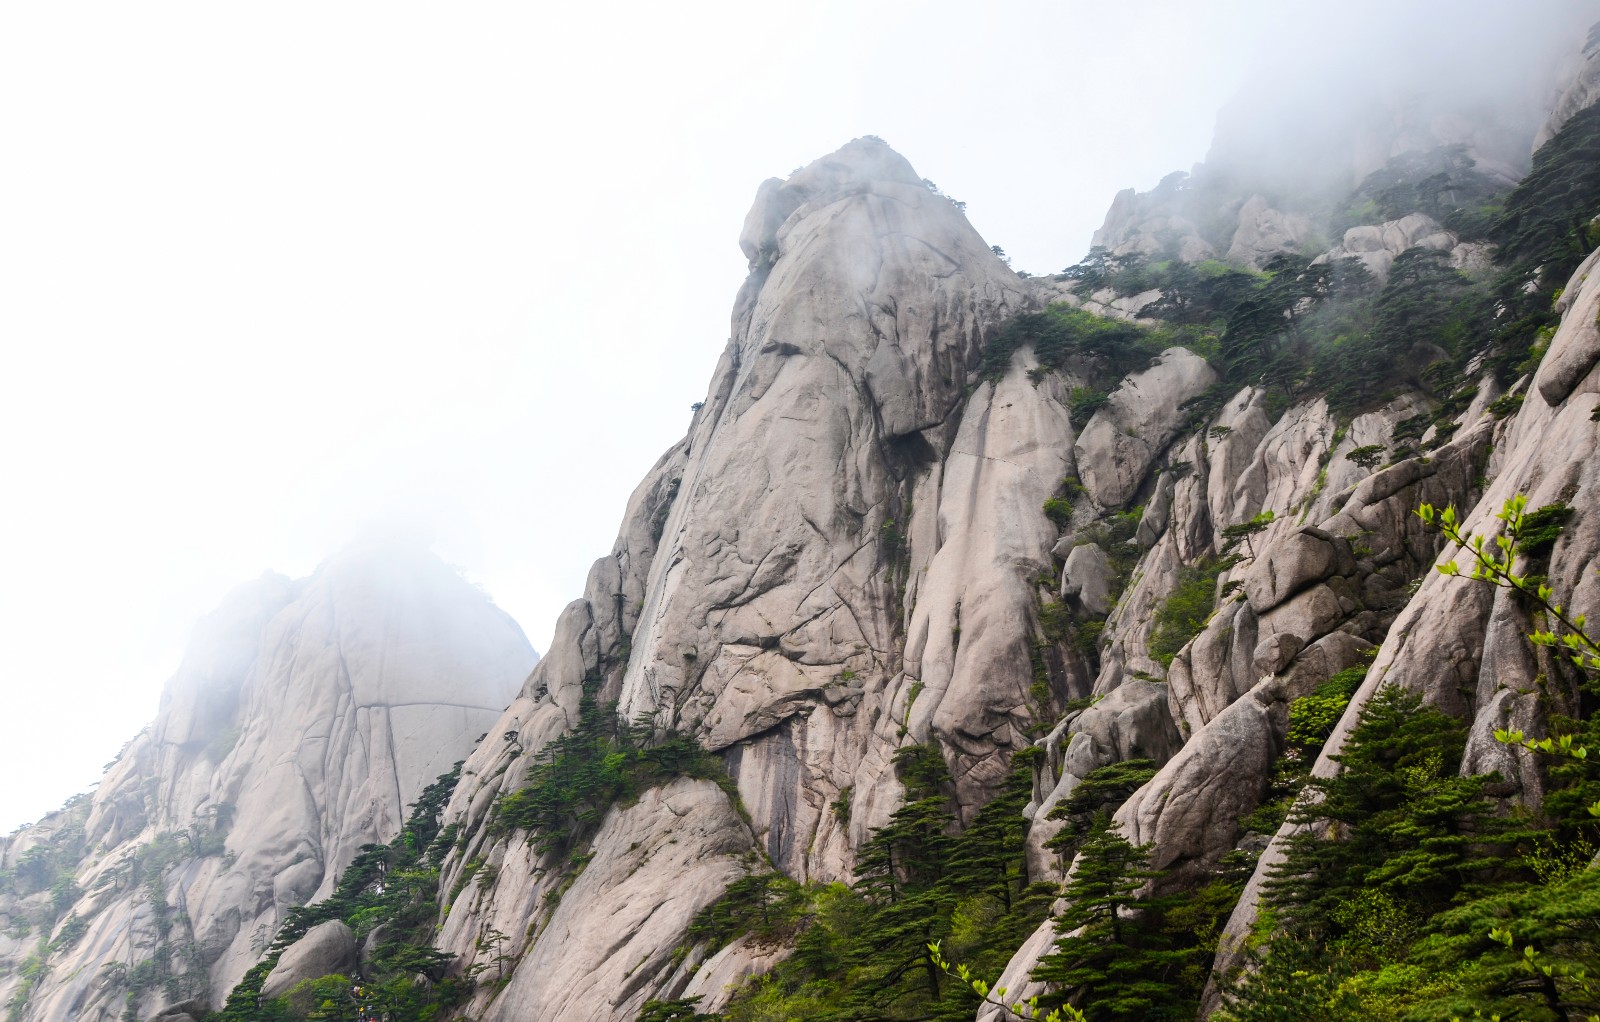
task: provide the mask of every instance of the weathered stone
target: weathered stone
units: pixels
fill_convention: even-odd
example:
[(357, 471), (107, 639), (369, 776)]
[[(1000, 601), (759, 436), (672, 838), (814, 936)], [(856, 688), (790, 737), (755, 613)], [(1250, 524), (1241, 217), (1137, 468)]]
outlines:
[(1149, 550), (1166, 529), (1171, 515), (1176, 479), (1172, 472), (1164, 472), (1157, 481), (1155, 492), (1147, 504), (1138, 526), (1135, 538), (1141, 549)]
[(1110, 593), (1114, 572), (1106, 553), (1097, 544), (1087, 543), (1071, 549), (1062, 571), (1061, 594), (1064, 599), (1074, 599), (1088, 613), (1095, 616), (1104, 616), (1111, 608)]
[(1138, 193), (1133, 189), (1125, 189), (1117, 193), (1100, 228), (1094, 233), (1091, 244), (1095, 248), (1103, 248), (1115, 256), (1138, 254), (1154, 256), (1176, 243), (1179, 258), (1189, 263), (1216, 257), (1215, 248), (1199, 235), (1193, 221), (1169, 211), (1171, 205), (1159, 187), (1155, 193)]
[(632, 1019), (675, 969), (671, 951), (683, 941), (690, 921), (744, 871), (740, 860), (754, 848), (753, 836), (721, 789), (709, 781), (682, 779), (645, 793), (634, 806), (612, 809), (594, 838), (594, 855), (532, 939), (502, 992), (473, 1016), (488, 1022), (539, 1019), (545, 1022), (586, 1022), (593, 1019)]
[(1311, 220), (1303, 214), (1287, 213), (1274, 208), (1264, 196), (1254, 195), (1241, 206), (1236, 229), (1226, 256), (1227, 261), (1260, 268), (1277, 255), (1297, 252), (1317, 234)]
[(1309, 587), (1338, 574), (1348, 574), (1354, 571), (1354, 560), (1347, 541), (1312, 527), (1304, 527), (1267, 546), (1255, 560), (1244, 580), (1244, 591), (1258, 614), (1267, 612)]
[(1455, 233), (1447, 230), (1425, 214), (1413, 213), (1397, 220), (1347, 229), (1342, 243), (1318, 258), (1319, 262), (1351, 257), (1358, 259), (1380, 282), (1387, 281), (1390, 269), (1396, 257), (1407, 250), (1418, 247), (1450, 252), (1458, 246), (1460, 239)]
[(1276, 633), (1267, 637), (1258, 644), (1252, 655), (1252, 665), (1259, 675), (1270, 675), (1280, 673), (1306, 646), (1306, 640), (1290, 633)]
[(1600, 361), (1600, 288), (1582, 286), (1600, 265), (1600, 249), (1586, 258), (1572, 276), (1558, 303), (1563, 318), (1546, 354), (1540, 363), (1534, 381), (1534, 387), (1547, 404), (1555, 407), (1567, 399)]
[(789, 949), (780, 945), (766, 943), (746, 934), (717, 952), (698, 967), (679, 996), (685, 999), (699, 998), (695, 1011), (708, 1014), (722, 1010), (739, 987), (751, 978), (769, 972), (788, 955)]
[(357, 964), (357, 947), (354, 934), (342, 920), (334, 919), (316, 925), (297, 941), (286, 949), (261, 986), (261, 997), (274, 998), (286, 994), (301, 982), (334, 974), (350, 974)]
[(1291, 700), (1309, 694), (1321, 683), (1336, 674), (1363, 662), (1373, 652), (1373, 644), (1347, 632), (1334, 631), (1313, 642), (1291, 660), (1286, 668), (1279, 668), (1285, 691)]
[(1153, 779), (1137, 791), (1114, 815), (1133, 844), (1153, 844), (1151, 868), (1174, 871), (1174, 882), (1203, 873), (1234, 847), (1240, 828), (1239, 819), (1258, 806), (1287, 723), (1287, 702), (1281, 681), (1267, 677), (1196, 733)]
[(1061, 775), (1052, 798), (1057, 802), (1080, 780), (1094, 770), (1112, 763), (1137, 758), (1151, 758), (1163, 763), (1180, 748), (1182, 743), (1167, 709), (1167, 696), (1163, 685), (1138, 679), (1129, 679), (1080, 714), (1071, 723), (1062, 757)]
[(1151, 466), (1185, 422), (1184, 402), (1201, 394), (1216, 381), (1216, 374), (1202, 358), (1183, 348), (1169, 348), (1150, 369), (1129, 375), (1085, 426), (1074, 449), (1080, 477), (1092, 498), (1102, 507), (1120, 506), (1135, 493)]
[(1195, 734), (1240, 696), (1251, 689), (1261, 675), (1252, 661), (1257, 644), (1258, 625), (1255, 613), (1247, 601), (1230, 600), (1221, 607), (1198, 636), (1177, 654), (1169, 668), (1167, 676), (1172, 714), (1187, 734)]

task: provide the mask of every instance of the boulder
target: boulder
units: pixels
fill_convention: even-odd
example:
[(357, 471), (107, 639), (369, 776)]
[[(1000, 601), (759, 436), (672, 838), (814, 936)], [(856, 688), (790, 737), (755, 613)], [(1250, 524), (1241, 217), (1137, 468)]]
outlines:
[(1245, 201), (1239, 210), (1238, 223), (1226, 256), (1227, 261), (1260, 268), (1277, 255), (1297, 252), (1317, 234), (1310, 218), (1300, 214), (1288, 213), (1275, 209), (1265, 197), (1257, 194)]
[(1062, 571), (1061, 592), (1063, 599), (1075, 600), (1090, 616), (1104, 616), (1111, 608), (1110, 593), (1114, 572), (1106, 552), (1096, 544), (1086, 543), (1073, 548), (1068, 555)]
[(1315, 527), (1307, 526), (1264, 546), (1244, 578), (1244, 590), (1257, 614), (1264, 614), (1307, 588), (1333, 576), (1353, 573), (1356, 565), (1347, 540), (1331, 535)]
[(260, 996), (269, 999), (285, 995), (301, 982), (334, 974), (349, 974), (357, 967), (358, 950), (354, 932), (341, 920), (334, 919), (318, 924), (285, 950), (263, 983)]
[(1365, 225), (1348, 229), (1341, 243), (1317, 259), (1318, 263), (1352, 257), (1360, 261), (1380, 283), (1387, 281), (1390, 269), (1396, 257), (1411, 248), (1422, 247), (1451, 253), (1460, 243), (1459, 237), (1425, 214), (1413, 213), (1399, 219), (1375, 225)]
[(1240, 828), (1239, 819), (1258, 806), (1287, 724), (1287, 700), (1281, 681), (1267, 677), (1196, 733), (1172, 759), (1119, 809), (1114, 819), (1123, 825), (1125, 837), (1135, 844), (1153, 843), (1151, 868), (1173, 871), (1175, 882), (1201, 875), (1234, 847)]
[(1276, 633), (1267, 637), (1258, 644), (1252, 654), (1252, 664), (1256, 672), (1261, 675), (1270, 675), (1280, 673), (1306, 646), (1306, 640), (1290, 633)]
[(1560, 405), (1591, 372), (1600, 359), (1600, 287), (1583, 287), (1584, 282), (1600, 267), (1600, 249), (1582, 263), (1571, 277), (1557, 307), (1564, 315), (1534, 378), (1534, 387), (1545, 402), (1552, 406)]

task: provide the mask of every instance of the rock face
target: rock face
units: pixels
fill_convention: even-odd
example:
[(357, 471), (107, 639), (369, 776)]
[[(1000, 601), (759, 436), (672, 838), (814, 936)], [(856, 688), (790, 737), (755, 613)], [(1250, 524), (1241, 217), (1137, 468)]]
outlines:
[[(518, 732), (519, 755), (487, 742), (468, 761), (448, 814), (462, 824), (465, 848), (446, 863), (445, 883), (471, 857), (500, 865), (495, 883), (451, 911), (440, 944), (469, 958), (480, 924), (520, 934), (531, 910), (539, 933), (565, 923), (534, 908), (540, 897), (521, 840), (494, 839), (484, 826), (494, 794), (519, 787), (530, 755), (568, 725), (586, 686), (630, 718), (685, 732), (724, 758), (751, 822), (732, 816), (707, 829), (708, 857), (756, 848), (793, 877), (848, 879), (858, 844), (900, 804), (889, 760), (900, 745), (936, 738), (943, 743), (964, 804), (980, 805), (1006, 773), (1009, 752), (1028, 743), (1025, 728), (1039, 717), (1032, 660), (1041, 574), (1052, 575), (1058, 532), (1041, 507), (1075, 469), (1066, 380), (1029, 381), (1032, 353), (1021, 350), (998, 380), (975, 379), (981, 349), (1004, 319), (1035, 306), (1032, 292), (994, 255), (951, 202), (929, 190), (906, 162), (876, 140), (861, 140), (760, 191), (740, 242), (753, 267), (736, 305), (733, 336), (690, 431), (636, 491), (614, 553), (593, 568), (585, 597), (564, 612), (552, 648), (493, 732)], [(621, 1017), (567, 1000), (542, 961), (560, 945), (535, 935), (503, 994), (468, 1007), (473, 1017)], [(663, 962), (680, 941), (692, 910), (636, 938), (629, 961)], [(622, 995), (630, 1005), (686, 988), (691, 977), (647, 970)], [(717, 960), (729, 975), (749, 971), (765, 952), (748, 948)], [(851, 790), (847, 819), (828, 807)], [(1066, 698), (1064, 675), (1049, 698)], [(560, 904), (580, 904), (576, 886)]]
[(1133, 495), (1158, 456), (1185, 423), (1184, 402), (1203, 394), (1218, 378), (1205, 360), (1183, 348), (1170, 348), (1147, 370), (1128, 376), (1112, 394), (1104, 407), (1092, 416), (1078, 440), (1075, 451), (1080, 478), (1092, 498), (1103, 507), (1121, 506)]
[[(1404, 684), (1475, 723), (1468, 760), (1533, 792), (1538, 775), (1491, 738), (1493, 727), (1537, 720), (1520, 608), (1486, 590), (1428, 574), (1440, 543), (1411, 513), (1422, 502), (1472, 508), (1469, 523), (1484, 528), (1506, 494), (1593, 504), (1600, 497), (1593, 412), (1600, 399), (1600, 290), (1589, 259), (1561, 298), (1562, 323), (1517, 415), (1494, 418), (1492, 377), (1463, 411), (1411, 390), (1347, 422), (1314, 395), (1287, 406), (1256, 386), (1225, 393), (1203, 357), (1179, 346), (1114, 382), (1086, 363), (1051, 371), (1025, 346), (998, 369), (981, 358), (1005, 320), (1056, 300), (1124, 320), (1148, 314), (1160, 291), (1124, 295), (1019, 279), (902, 157), (870, 137), (760, 187), (739, 239), (750, 273), (736, 300), (731, 337), (686, 436), (663, 455), (631, 496), (617, 541), (558, 620), (551, 651), (537, 665), (516, 628), (436, 563), (348, 554), (301, 583), (270, 576), (238, 592), (205, 626), (150, 731), (131, 744), (98, 792), (0, 845), (5, 867), (59, 853), (77, 877), (82, 934), (54, 957), (23, 1018), (110, 1020), (126, 992), (106, 962), (134, 966), (164, 930), (195, 950), (180, 989), (213, 1005), (268, 944), (288, 909), (327, 895), (359, 845), (391, 837), (421, 786), (465, 755), (444, 819), (455, 839), (442, 864), (438, 948), (478, 982), (459, 1014), (487, 1022), (633, 1019), (647, 1000), (701, 996), (700, 1011), (719, 1010), (734, 984), (771, 968), (789, 949), (741, 938), (712, 954), (686, 941), (692, 919), (741, 875), (770, 866), (803, 881), (849, 880), (859, 848), (903, 801), (891, 760), (907, 744), (937, 742), (967, 820), (1006, 777), (1014, 751), (1039, 746), (1027, 848), (1031, 878), (1062, 879), (1070, 867), (1047, 849), (1052, 813), (1097, 768), (1140, 757), (1160, 768), (1115, 817), (1176, 885), (1207, 876), (1230, 851), (1259, 850), (1266, 837), (1243, 834), (1285, 745), (1290, 704), (1339, 671), (1376, 659), (1341, 729), (1379, 684)], [(608, 808), (576, 859), (549, 853), (496, 818), (496, 799), (522, 789), (552, 741), (608, 702), (633, 726), (691, 738), (726, 766), (728, 782), (676, 778)], [(1219, 166), (1117, 199), (1095, 243), (1113, 253), (1263, 267), (1278, 255), (1321, 247), (1312, 218), (1270, 190), (1235, 186)], [(1463, 266), (1484, 256), (1426, 215), (1352, 228), (1325, 258), (1357, 257), (1381, 277), (1401, 251), (1432, 246)], [(1446, 118), (1392, 125), (1334, 175), (1369, 171), (1414, 148), (1460, 143), (1491, 162), (1526, 135), (1482, 133)], [(268, 982), (272, 992), (358, 958), (352, 933), (329, 923), (294, 944)], [(1576, 611), (1600, 606), (1600, 583), (1580, 569), (1600, 551), (1600, 526), (1591, 515), (1561, 538), (1554, 555)], [(1022, 997), (1055, 935), (1047, 921), (1015, 955), (1000, 982)], [(0, 898), (6, 919), (46, 918), (51, 896), (43, 886)], [(1211, 613), (1174, 639), (1165, 613), (1183, 586)], [(1230, 925), (1224, 965), (1255, 916), (1261, 869)], [(1087, 422), (1073, 422), (1073, 390), (1094, 384), (1112, 392)], [(15, 974), (38, 940), (2, 932), (0, 953)], [(192, 1016), (203, 1008), (149, 993), (138, 1010)], [(1438, 413), (1421, 457), (1395, 437)], [(156, 861), (164, 901), (132, 878)], [(1062, 620), (1092, 640), (1068, 643)]]
[[(888, 805), (864, 798), (858, 820), (834, 821), (823, 809), (845, 786), (876, 793), (899, 728), (968, 732), (981, 744), (1017, 708), (1026, 684), (953, 708), (972, 697), (951, 661), (960, 655), (938, 635), (919, 651), (916, 608), (931, 598), (961, 607), (962, 595), (939, 586), (954, 549), (935, 563), (939, 535), (950, 535), (964, 548), (980, 515), (1012, 525), (1031, 488), (1041, 502), (1067, 468), (1068, 425), (1058, 396), (998, 383), (963, 399), (981, 344), (1002, 318), (1028, 306), (1027, 294), (949, 202), (928, 190), (906, 162), (879, 143), (862, 140), (762, 192), (753, 220), (780, 220), (758, 212), (763, 203), (790, 211), (762, 246), (776, 253), (774, 264), (751, 275), (734, 313), (735, 334), (690, 437), (680, 487), (650, 571), (620, 697), (622, 712), (699, 734), (711, 750), (725, 750), (769, 855), (799, 876), (837, 877), (848, 867), (853, 829), (881, 819)], [(1040, 520), (1029, 535), (993, 537), (1002, 551), (959, 550), (967, 568), (981, 557), (1012, 572), (1017, 555), (1048, 563), (1048, 525)], [(983, 601), (966, 600), (962, 642), (987, 650)], [(990, 506), (1011, 463), (1021, 485), (998, 508)], [(911, 638), (902, 657), (897, 637), (909, 608)], [(1003, 585), (981, 587), (987, 599), (1004, 602)], [(765, 438), (754, 464), (752, 438)]]
[(286, 994), (301, 982), (337, 973), (347, 973), (355, 968), (358, 958), (355, 935), (342, 920), (329, 920), (312, 928), (299, 940), (285, 950), (274, 968), (264, 981), (261, 991), (263, 998), (274, 998)]
[[(326, 895), (361, 844), (391, 840), (423, 787), (469, 752), (537, 659), (517, 625), (431, 554), (402, 548), (347, 550), (298, 583), (272, 574), (240, 588), (199, 626), (182, 666), (166, 688), (157, 720), (114, 763), (91, 800), (75, 809), (75, 854), (61, 864), (84, 894), (56, 915), (74, 916), (86, 925), (76, 943), (52, 956), (44, 979), (32, 992), (22, 1019), (112, 1020), (124, 1012), (125, 984), (102, 979), (106, 965), (131, 968), (154, 956), (168, 956), (180, 992), (215, 1006), (261, 953), (289, 909)], [(12, 838), (3, 853), (7, 864), (39, 841), (65, 848), (47, 821)], [(148, 1016), (161, 1006), (162, 993), (152, 991), (136, 999)], [(149, 897), (155, 883), (164, 891), (164, 907)]]

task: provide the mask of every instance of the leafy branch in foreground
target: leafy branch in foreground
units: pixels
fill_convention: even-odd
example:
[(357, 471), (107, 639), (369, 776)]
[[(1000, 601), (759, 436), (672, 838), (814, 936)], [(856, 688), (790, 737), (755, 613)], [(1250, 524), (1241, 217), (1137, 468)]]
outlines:
[(1007, 1003), (1004, 999), (1008, 991), (1005, 987), (991, 988), (987, 982), (972, 975), (970, 969), (965, 964), (952, 964), (942, 956), (939, 941), (927, 945), (930, 960), (945, 973), (971, 987), (982, 1003), (999, 1008), (1010, 1017), (1031, 1022), (1087, 1022), (1086, 1016), (1079, 1010), (1069, 1005), (1061, 1006), (1041, 1015), (1037, 996), (1028, 999)]
[[(1553, 602), (1553, 592), (1548, 585), (1532, 576), (1515, 573), (1515, 562), (1532, 516), (1526, 514), (1526, 496), (1519, 493), (1506, 501), (1496, 518), (1506, 524), (1491, 546), (1482, 536), (1463, 537), (1454, 506), (1438, 511), (1430, 504), (1422, 504), (1415, 513), (1427, 524), (1438, 528), (1446, 538), (1459, 545), (1473, 557), (1473, 563), (1466, 577), (1499, 587), (1515, 590), (1532, 600), (1557, 622), (1558, 628), (1531, 632), (1528, 637), (1533, 644), (1563, 650), (1576, 667), (1591, 671), (1600, 671), (1600, 643), (1585, 633), (1585, 615), (1569, 616), (1560, 605)], [(1453, 560), (1435, 568), (1443, 575), (1462, 576), (1462, 568)]]
[[(1525, 560), (1550, 547), (1571, 509), (1559, 504), (1526, 514), (1526, 496), (1520, 493), (1507, 500), (1496, 518), (1506, 525), (1491, 547), (1482, 536), (1463, 537), (1453, 506), (1439, 511), (1424, 503), (1416, 512), (1420, 518), (1467, 551), (1474, 560), (1467, 578), (1518, 592), (1556, 621), (1557, 628), (1535, 630), (1526, 636), (1534, 645), (1559, 650), (1581, 671), (1600, 672), (1600, 644), (1585, 631), (1585, 616), (1568, 614), (1554, 599), (1552, 590), (1540, 577), (1515, 573), (1518, 557)], [(1584, 964), (1548, 954), (1543, 944), (1560, 942), (1576, 929), (1568, 906), (1548, 891), (1539, 893), (1545, 904), (1510, 913), (1512, 925), (1492, 926), (1487, 937), (1508, 952), (1512, 971), (1521, 973), (1548, 1005), (1561, 1015), (1563, 986), (1570, 996), (1594, 1001), (1595, 987)], [(1520, 746), (1534, 753), (1581, 762), (1588, 760), (1589, 747), (1574, 742), (1574, 734), (1532, 739), (1519, 729), (1496, 728), (1493, 736), (1501, 743)], [(1527, 922), (1534, 916), (1554, 909), (1557, 925), (1555, 934), (1521, 934), (1526, 941), (1518, 955), (1517, 930), (1528, 930)], [(1586, 867), (1580, 865), (1568, 884), (1582, 884), (1595, 876), (1592, 862)], [(1435, 569), (1448, 576), (1462, 577), (1461, 567), (1453, 560)], [(1585, 842), (1572, 849), (1580, 863), (1591, 847)], [(1589, 817), (1600, 817), (1600, 800), (1585, 806)], [(1600, 1016), (1591, 1013), (1580, 1016), (1592, 1022), (1600, 1022)], [(1528, 939), (1536, 936), (1555, 937), (1554, 941)], [(1455, 914), (1469, 913), (1475, 906), (1469, 905)]]

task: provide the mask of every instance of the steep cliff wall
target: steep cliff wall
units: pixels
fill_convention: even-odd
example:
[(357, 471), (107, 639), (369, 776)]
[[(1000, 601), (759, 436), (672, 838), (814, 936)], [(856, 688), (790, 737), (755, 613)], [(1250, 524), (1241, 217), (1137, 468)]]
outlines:
[[(1559, 127), (1589, 103), (1592, 51), (1548, 111), (1496, 106), (1486, 121), (1402, 119), (1339, 140), (1342, 209), (1270, 199), (1228, 168), (1242, 157), (1220, 144), (1210, 174), (1117, 198), (1084, 276), (1032, 281), (1009, 271), (948, 200), (880, 140), (863, 138), (759, 190), (739, 241), (751, 268), (735, 303), (731, 336), (686, 436), (663, 455), (632, 495), (615, 545), (558, 620), (552, 647), (535, 668), (520, 631), (435, 563), (346, 555), (302, 583), (269, 576), (241, 590), (205, 625), (150, 730), (128, 746), (97, 793), (0, 845), (14, 878), (0, 951), (13, 970), (0, 986), (29, 1020), (147, 1014), (192, 995), (213, 1007), (270, 943), (291, 907), (326, 898), (361, 845), (394, 837), (405, 805), (456, 758), (467, 757), (442, 817), (437, 950), (460, 998), (448, 1010), (476, 1020), (632, 1020), (650, 999), (700, 997), (699, 1011), (721, 1010), (742, 981), (785, 960), (800, 929), (718, 945), (689, 935), (693, 921), (737, 880), (772, 869), (817, 890), (853, 878), (863, 850), (906, 800), (894, 757), (929, 742), (948, 768), (956, 821), (972, 825), (1026, 748), (1034, 773), (1020, 886), (1071, 874), (1050, 843), (1066, 824), (1057, 813), (1097, 770), (1147, 758), (1150, 778), (1114, 814), (1171, 890), (1201, 885), (1227, 860), (1260, 858), (1224, 934), (1219, 969), (1234, 964), (1285, 836), (1248, 819), (1270, 795), (1293, 703), (1349, 667), (1372, 666), (1313, 771), (1326, 776), (1352, 722), (1380, 684), (1404, 685), (1473, 727), (1464, 771), (1500, 770), (1508, 799), (1536, 797), (1540, 776), (1491, 732), (1542, 722), (1525, 610), (1485, 589), (1431, 574), (1442, 541), (1411, 513), (1420, 503), (1459, 505), (1480, 529), (1512, 492), (1583, 510), (1551, 555), (1570, 607), (1596, 610), (1596, 403), (1600, 403), (1599, 252), (1573, 274), (1536, 373), (1511, 372), (1473, 338), (1406, 337), (1378, 397), (1340, 398), (1311, 361), (1243, 370), (1227, 359), (1212, 322), (1175, 315), (1176, 278), (1120, 289), (1112, 278), (1138, 256), (1231, 261), (1237, 287), (1264, 286), (1268, 264), (1299, 281), (1360, 263), (1375, 294), (1426, 250), (1446, 270), (1483, 274), (1492, 251), (1482, 232), (1397, 188), (1425, 170), (1476, 201), (1516, 179), (1540, 121)], [(506, 810), (552, 774), (563, 735), (604, 725), (639, 745), (710, 754), (571, 811), (561, 841), (522, 827)], [(359, 972), (354, 935), (331, 919), (297, 942), (284, 959)], [(1057, 935), (1047, 918), (1013, 955), (998, 982), (1023, 996)], [(1119, 321), (1118, 351), (1083, 341), (1066, 354), (1055, 329), (1097, 331), (1081, 310)], [(1325, 297), (1313, 289), (1269, 309), (1281, 328)], [(1038, 333), (1005, 332), (1055, 302)]]
[[(932, 740), (943, 751), (965, 819), (994, 793), (1015, 750), (1041, 745), (1027, 859), (1034, 879), (1063, 878), (1069, 867), (1044, 846), (1062, 824), (1051, 815), (1095, 769), (1143, 756), (1160, 768), (1115, 817), (1175, 886), (1198, 882), (1235, 850), (1260, 850), (1243, 820), (1266, 798), (1292, 703), (1335, 674), (1376, 657), (1380, 675), (1441, 544), (1410, 512), (1421, 502), (1485, 508), (1519, 471), (1503, 452), (1532, 429), (1502, 410), (1503, 384), (1479, 365), (1449, 389), (1402, 385), (1380, 407), (1355, 414), (1314, 393), (1289, 404), (1257, 385), (1220, 392), (1218, 372), (1180, 345), (1132, 369), (1093, 404), (1094, 361), (1048, 360), (1028, 342), (980, 372), (981, 353), (1007, 319), (1057, 300), (1126, 320), (1162, 298), (1018, 279), (996, 261), (954, 208), (876, 140), (860, 140), (782, 181), (763, 184), (741, 240), (752, 270), (735, 308), (733, 336), (691, 430), (637, 489), (613, 555), (595, 565), (585, 597), (564, 612), (555, 647), (469, 764), (446, 816), (462, 828), (444, 875), (453, 891), (439, 946), (473, 963), (484, 932), (507, 933), (518, 964), (503, 987), (480, 988), (465, 1011), (474, 1018), (632, 1018), (647, 999), (701, 996), (700, 1010), (717, 1010), (742, 978), (771, 967), (787, 950), (741, 939), (712, 957), (686, 935), (693, 916), (763, 860), (797, 880), (849, 879), (858, 850), (904, 798), (889, 764), (897, 748)], [(698, 787), (699, 823), (683, 833), (703, 884), (689, 888), (641, 858), (613, 857), (597, 835), (581, 873), (492, 826), (494, 798), (519, 790), (541, 748), (575, 721), (585, 693), (660, 731), (690, 735), (723, 758), (747, 819), (709, 784)], [(1481, 273), (1489, 250), (1416, 213), (1352, 229), (1320, 261), (1356, 256), (1381, 284), (1399, 255), (1420, 247), (1445, 251), (1455, 267)], [(1176, 650), (1155, 649), (1174, 592), (1208, 563), (1214, 611)], [(663, 788), (605, 818), (643, 847), (672, 829)], [(577, 925), (604, 904), (622, 886), (652, 920), (645, 931)], [(1018, 992), (1054, 940), (1048, 920), (1017, 953), (1001, 982)], [(1543, 375), (1571, 393), (1590, 366), (1567, 344), (1552, 347)], [(1247, 201), (1257, 235), (1304, 246), (1319, 238)], [(626, 941), (627, 982), (577, 989), (564, 978), (611, 968)], [(1093, 649), (1042, 620), (1044, 607), (1081, 625), (1105, 621)], [(1456, 713), (1476, 714), (1479, 700), (1436, 682), (1427, 695)], [(1489, 609), (1455, 607), (1456, 648)], [(1257, 266), (1283, 248), (1261, 242), (1228, 257)], [(476, 868), (492, 879), (461, 887)], [(1501, 753), (1479, 740), (1478, 759)]]
[[(743, 871), (734, 856), (754, 850), (796, 878), (848, 879), (857, 847), (901, 801), (889, 758), (902, 745), (936, 738), (947, 747), (963, 804), (981, 805), (1005, 771), (1006, 759), (1063, 693), (1037, 690), (1033, 662), (1040, 572), (1049, 575), (1057, 530), (1038, 509), (1073, 469), (1073, 435), (1061, 380), (1033, 386), (1026, 352), (997, 380), (977, 379), (978, 358), (1000, 322), (1037, 304), (1029, 288), (988, 249), (952, 202), (930, 190), (903, 159), (876, 140), (862, 139), (759, 191), (741, 241), (752, 268), (734, 311), (734, 333), (688, 436), (635, 492), (614, 555), (596, 564), (585, 597), (565, 611), (552, 649), (494, 731), (518, 741), (484, 746), (468, 762), (447, 819), (461, 819), (466, 837), (445, 873), (475, 859), (498, 867), (495, 882), (452, 905), (440, 944), (468, 959), (484, 925), (525, 934), (516, 944), (533, 948), (499, 998), (475, 1001), (468, 1012), (484, 1019), (524, 1017), (538, 1005), (554, 1019), (629, 1016), (646, 999), (680, 993), (692, 976), (671, 959), (692, 917)], [(538, 909), (538, 885), (560, 883), (551, 864), (529, 861), (521, 837), (495, 840), (485, 826), (492, 797), (522, 784), (530, 757), (573, 719), (586, 684), (629, 719), (688, 734), (723, 757), (749, 819), (747, 824), (706, 791), (708, 825), (695, 831), (705, 861), (722, 862), (717, 882), (689, 888), (662, 871), (636, 896), (660, 907), (627, 989), (553, 994), (568, 978), (594, 968), (607, 949), (571, 938), (546, 953), (554, 916)], [(829, 808), (850, 791), (848, 816)]]

